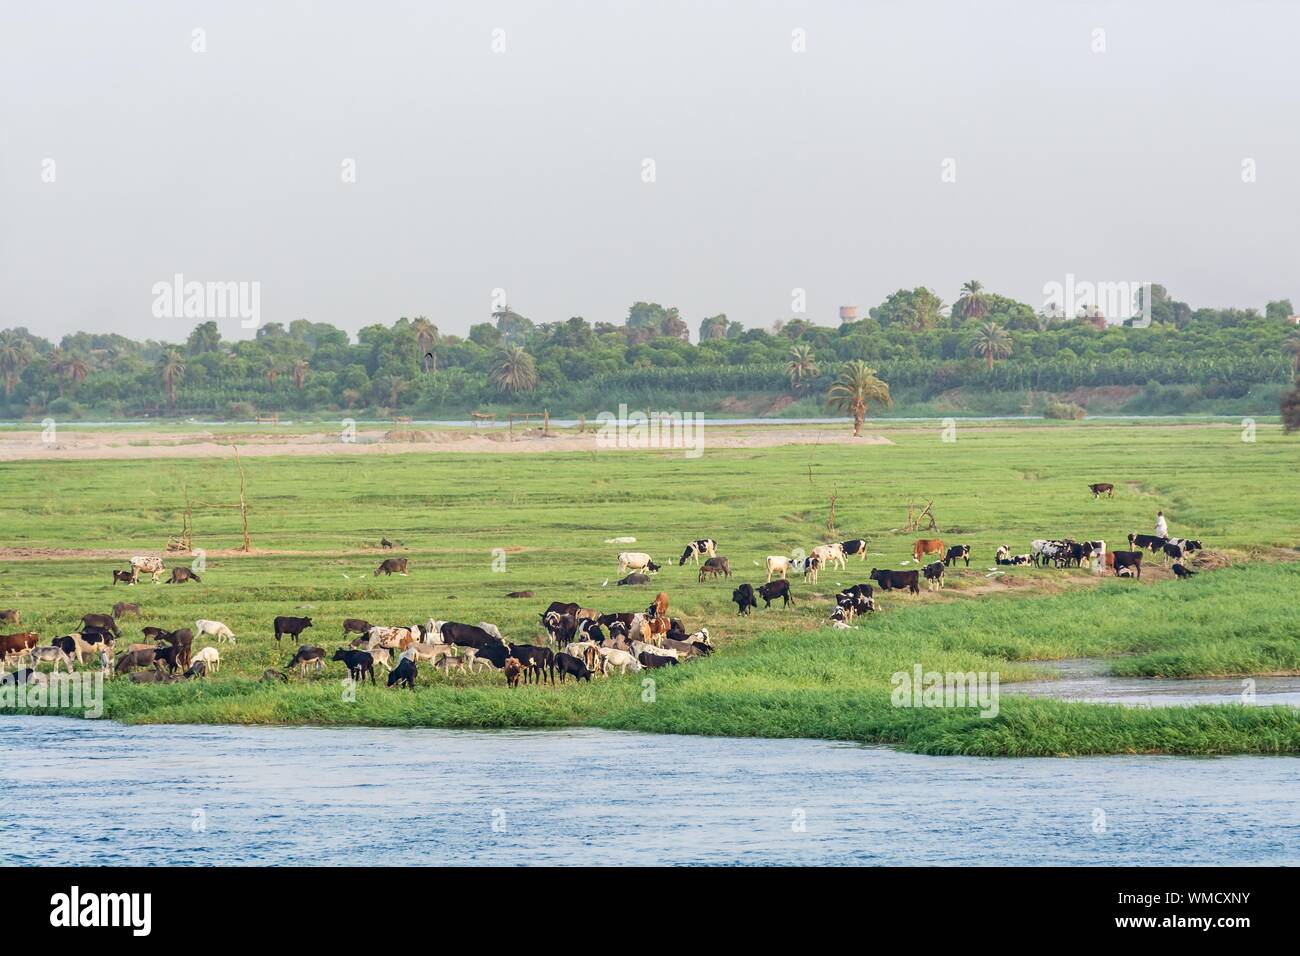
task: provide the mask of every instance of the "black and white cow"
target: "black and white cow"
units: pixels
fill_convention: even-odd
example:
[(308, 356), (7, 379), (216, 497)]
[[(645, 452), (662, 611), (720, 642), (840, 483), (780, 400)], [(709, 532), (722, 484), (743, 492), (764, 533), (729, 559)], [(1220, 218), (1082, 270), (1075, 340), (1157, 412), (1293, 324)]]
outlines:
[(679, 566), (684, 565), (689, 560), (698, 565), (701, 555), (712, 557), (716, 555), (717, 541), (711, 538), (696, 539), (687, 545), (679, 561)]
[(964, 560), (965, 566), (969, 567), (970, 563), (970, 545), (953, 545), (948, 548), (942, 563), (945, 566), (955, 566), (956, 560)]
[(846, 556), (850, 556), (857, 555), (864, 563), (867, 553), (867, 543), (865, 539), (853, 539), (841, 542), (841, 549)]
[(927, 590), (941, 589), (943, 585), (944, 570), (946, 565), (944, 561), (936, 561), (923, 567), (923, 573), (927, 583)]

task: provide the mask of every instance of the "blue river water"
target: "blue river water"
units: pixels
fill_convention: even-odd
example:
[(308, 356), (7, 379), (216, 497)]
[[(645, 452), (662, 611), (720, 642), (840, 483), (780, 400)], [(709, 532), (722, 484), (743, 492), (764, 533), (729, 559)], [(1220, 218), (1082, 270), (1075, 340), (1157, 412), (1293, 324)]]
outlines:
[(1005, 759), (919, 756), (886, 748), (819, 741), (660, 736), (586, 729), (502, 732), (349, 728), (209, 726), (126, 726), (106, 721), (0, 716), (0, 865), (136, 865), (785, 864), (1011, 865), (1300, 864), (1300, 762), (1286, 757)]

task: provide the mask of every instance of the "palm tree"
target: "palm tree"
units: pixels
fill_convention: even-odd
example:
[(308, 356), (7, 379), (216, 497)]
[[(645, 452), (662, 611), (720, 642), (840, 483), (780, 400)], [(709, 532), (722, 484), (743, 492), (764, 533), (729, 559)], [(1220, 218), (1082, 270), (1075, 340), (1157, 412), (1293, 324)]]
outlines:
[(507, 395), (534, 391), (539, 384), (534, 359), (519, 346), (508, 346), (497, 353), (491, 378), (500, 392)]
[(1292, 354), (1293, 370), (1300, 375), (1300, 331), (1290, 333), (1284, 341), (1282, 347), (1283, 351)]
[(979, 319), (986, 314), (988, 307), (987, 300), (981, 283), (975, 280), (970, 280), (962, 285), (962, 291), (957, 303), (958, 314), (964, 319), (974, 318)]
[(792, 390), (797, 391), (808, 386), (811, 380), (818, 375), (819, 371), (812, 348), (806, 344), (798, 344), (793, 347), (789, 353), (790, 357), (785, 366)]
[(418, 316), (413, 323), (413, 329), (415, 333), (417, 346), (421, 357), (422, 368), (426, 371), (437, 372), (436, 349), (439, 339), (438, 329), (425, 316)]
[(984, 357), (987, 363), (987, 367), (991, 371), (994, 364), (994, 360), (1009, 357), (1012, 352), (1012, 341), (1010, 335), (1002, 328), (995, 323), (990, 322), (982, 325), (978, 330), (971, 346), (972, 355)]
[(276, 365), (270, 365), (265, 372), (265, 378), (270, 388), (274, 390), (279, 375), (281, 371)]
[(302, 389), (304, 385), (306, 375), (310, 365), (309, 361), (305, 359), (298, 359), (292, 364), (291, 372), (296, 389)]
[(11, 332), (6, 331), (0, 337), (0, 372), (3, 376), (4, 389), (6, 396), (11, 396), (24, 370), (32, 359), (32, 347), (29, 341)]
[(846, 363), (835, 382), (828, 389), (826, 398), (828, 411), (851, 414), (854, 420), (854, 438), (859, 436), (871, 402), (876, 402), (888, 407), (893, 406), (888, 384), (876, 377), (875, 370), (859, 359)]
[(175, 406), (176, 402), (176, 386), (183, 380), (186, 367), (179, 353), (174, 350), (170, 350), (160, 358), (158, 367), (170, 405)]

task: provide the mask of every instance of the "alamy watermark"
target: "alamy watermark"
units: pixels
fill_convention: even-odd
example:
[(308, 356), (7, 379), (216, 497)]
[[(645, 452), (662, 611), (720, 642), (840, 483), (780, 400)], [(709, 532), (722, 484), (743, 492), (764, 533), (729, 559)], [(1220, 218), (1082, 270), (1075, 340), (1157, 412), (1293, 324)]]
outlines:
[(952, 672), (924, 671), (922, 665), (917, 662), (911, 671), (897, 671), (891, 677), (892, 690), (891, 701), (894, 707), (937, 708), (979, 708), (980, 718), (995, 718), (999, 712), (999, 672)]
[(257, 329), (260, 325), (260, 281), (234, 281), (214, 282), (186, 281), (183, 274), (177, 273), (168, 281), (159, 281), (152, 285), (153, 302), (152, 313), (155, 318), (179, 318), (208, 320), (238, 318), (243, 329)]
[(1064, 283), (1053, 280), (1044, 284), (1042, 291), (1044, 298), (1043, 313), (1050, 318), (1070, 319), (1079, 318), (1102, 318), (1109, 324), (1125, 324), (1130, 327), (1143, 328), (1150, 326), (1152, 317), (1152, 283), (1140, 281), (1117, 281), (1095, 282), (1077, 279), (1073, 273), (1067, 273)]
[[(68, 710), (81, 709), (84, 717), (94, 719), (103, 716), (103, 693), (104, 675), (100, 669), (63, 675), (32, 672), (26, 680), (0, 683), (0, 710)], [(19, 671), (9, 676), (17, 679), (23, 672)]]
[(597, 420), (600, 424), (596, 436), (597, 447), (603, 449), (683, 449), (687, 459), (702, 457), (704, 447), (704, 417), (702, 413), (628, 411), (627, 404), (620, 404), (617, 415), (607, 411), (598, 414)]

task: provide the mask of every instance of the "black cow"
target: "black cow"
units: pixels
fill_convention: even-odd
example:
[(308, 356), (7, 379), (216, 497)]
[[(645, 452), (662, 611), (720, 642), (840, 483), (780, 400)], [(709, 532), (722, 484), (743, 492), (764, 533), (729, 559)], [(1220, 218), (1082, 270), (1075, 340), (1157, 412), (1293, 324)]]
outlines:
[(478, 658), (488, 660), (498, 669), (504, 666), (505, 661), (509, 654), (505, 643), (477, 626), (455, 622), (441, 622), (438, 630), (443, 642), (476, 649)]
[(942, 563), (945, 567), (950, 566), (954, 566), (957, 560), (964, 560), (966, 568), (970, 565), (970, 545), (955, 545), (948, 548)]
[(923, 567), (923, 573), (929, 587), (933, 584), (942, 589), (945, 566), (945, 562), (941, 561), (936, 561)]
[(1093, 495), (1094, 499), (1098, 498), (1103, 494), (1113, 499), (1114, 491), (1114, 485), (1111, 483), (1095, 483), (1088, 486)]
[(124, 570), (115, 569), (112, 571), (114, 587), (119, 582), (129, 585), (135, 584), (137, 579), (134, 569)]
[(153, 665), (160, 671), (165, 667), (168, 673), (174, 673), (183, 666), (183, 649), (177, 645), (161, 646), (156, 649), (153, 656)]
[(555, 683), (555, 653), (549, 648), (530, 645), (521, 645), (509, 644), (509, 656), (518, 659), (525, 668), (525, 682), (543, 683), (549, 676), (549, 683)]
[(303, 630), (313, 626), (311, 618), (307, 617), (277, 616), (274, 620), (274, 635), (278, 645), (283, 635), (295, 638), (299, 638)]
[(1134, 576), (1140, 579), (1141, 574), (1143, 551), (1114, 551), (1113, 556), (1113, 565), (1116, 576), (1120, 576), (1122, 570), (1130, 569), (1134, 572)]
[(1187, 568), (1182, 564), (1176, 562), (1172, 567), (1173, 572), (1179, 579), (1187, 579), (1198, 573)]
[(546, 610), (540, 615), (544, 621), (548, 614), (553, 613), (560, 615), (570, 615), (576, 617), (581, 608), (581, 604), (552, 601)]
[(605, 639), (605, 634), (599, 622), (595, 620), (585, 618), (577, 621), (574, 640), (589, 640), (598, 643), (603, 643)]
[(556, 643), (568, 643), (574, 640), (579, 628), (581, 621), (572, 614), (549, 611), (542, 615), (542, 621), (543, 625)]
[(865, 539), (853, 539), (841, 542), (841, 547), (846, 556), (858, 555), (863, 562), (867, 553), (867, 543)]
[(81, 620), (82, 630), (93, 628), (110, 632), (116, 637), (120, 636), (115, 619), (112, 615), (98, 614), (84, 614)]
[(630, 625), (637, 612), (619, 612), (599, 615), (596, 619), (596, 622), (607, 629), (611, 628), (614, 624), (618, 623)]
[(375, 682), (373, 663), (373, 656), (367, 651), (337, 649), (331, 660), (343, 662), (353, 680), (358, 683), (362, 682), (368, 673), (373, 686)]
[(201, 679), (207, 677), (207, 664), (203, 661), (198, 661), (190, 665), (182, 675), (182, 679)]
[(673, 657), (655, 655), (644, 651), (638, 655), (638, 660), (644, 668), (656, 668), (677, 665), (678, 660)]
[(343, 635), (344, 639), (350, 633), (355, 633), (364, 635), (370, 630), (371, 626), (367, 621), (360, 619), (353, 619), (349, 618), (342, 621)]
[(1149, 550), (1152, 554), (1161, 551), (1169, 539), (1161, 536), (1129, 533), (1128, 539), (1131, 549), (1138, 550)]
[(560, 683), (564, 681), (566, 675), (571, 675), (576, 681), (585, 680), (591, 682), (591, 672), (583, 661), (575, 656), (561, 652), (555, 656), (555, 665), (558, 672)]
[(751, 608), (757, 608), (757, 603), (753, 587), (747, 583), (743, 583), (733, 590), (732, 601), (736, 603), (738, 608), (738, 613), (742, 615), (748, 615)]
[(408, 658), (402, 658), (397, 665), (388, 675), (386, 684), (389, 688), (405, 686), (411, 690), (415, 691), (415, 683), (418, 671), (416, 663)]
[(882, 570), (873, 568), (869, 577), (876, 582), (882, 590), (907, 590), (914, 594), (919, 594), (919, 572), (915, 570), (906, 571)]
[(628, 586), (645, 585), (651, 583), (651, 578), (646, 574), (635, 572), (629, 574), (615, 583), (619, 586)]
[(324, 648), (317, 646), (301, 645), (294, 656), (285, 666), (285, 671), (296, 665), (300, 668), (300, 676), (305, 676), (307, 666), (315, 666), (318, 671), (322, 668), (325, 660), (325, 652)]
[(792, 602), (788, 581), (784, 579), (778, 579), (760, 586), (757, 594), (764, 599), (764, 608), (769, 608), (772, 601), (778, 598), (783, 599), (783, 607), (789, 606)]

